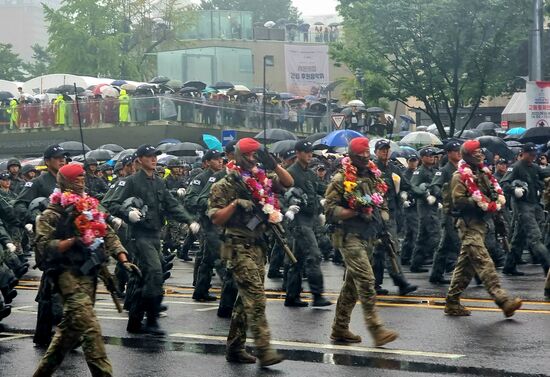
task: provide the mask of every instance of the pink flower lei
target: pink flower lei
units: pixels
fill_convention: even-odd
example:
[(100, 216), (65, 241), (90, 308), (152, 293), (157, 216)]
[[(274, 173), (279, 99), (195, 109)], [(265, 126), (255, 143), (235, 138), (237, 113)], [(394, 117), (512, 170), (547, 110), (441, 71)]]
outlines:
[(251, 172), (245, 171), (233, 161), (230, 161), (226, 166), (228, 172), (234, 172), (239, 174), (242, 178), (248, 189), (251, 193), (253, 200), (262, 207), (262, 211), (268, 216), (268, 221), (271, 223), (278, 223), (282, 221), (283, 217), (281, 213), (279, 201), (272, 191), (272, 180), (267, 177), (264, 170), (257, 167), (254, 167)]
[(370, 215), (373, 211), (373, 207), (380, 207), (383, 203), (385, 195), (389, 187), (381, 177), (382, 174), (375, 163), (371, 160), (369, 160), (367, 167), (370, 172), (375, 178), (375, 192), (370, 195), (364, 194), (358, 189), (357, 178), (357, 169), (352, 163), (350, 157), (344, 157), (341, 162), (343, 167), (344, 181), (344, 196), (350, 209), (357, 210)]
[(461, 160), (458, 165), (458, 171), (461, 180), (466, 187), (469, 194), (476, 203), (480, 209), (486, 212), (499, 212), (506, 201), (503, 191), (495, 177), (492, 174), (489, 168), (482, 164), (480, 165), (480, 169), (489, 180), (491, 187), (490, 186), (491, 193), (495, 194), (497, 198), (496, 200), (492, 200), (482, 193), (475, 180), (473, 172), (469, 165), (463, 160)]

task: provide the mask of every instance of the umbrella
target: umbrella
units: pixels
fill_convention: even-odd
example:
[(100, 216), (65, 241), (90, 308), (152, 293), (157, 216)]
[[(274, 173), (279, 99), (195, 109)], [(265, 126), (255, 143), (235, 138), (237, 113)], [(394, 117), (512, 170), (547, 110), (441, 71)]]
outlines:
[(121, 87), (121, 86), (126, 84), (128, 83), (124, 80), (116, 80), (112, 81), (110, 85), (112, 86), (116, 86)]
[(329, 147), (347, 147), (350, 141), (357, 137), (361, 137), (364, 135), (356, 131), (350, 130), (337, 130), (330, 133), (323, 138), (318, 140), (319, 144), (325, 145)]
[(128, 92), (134, 92), (137, 88), (137, 86), (133, 84), (124, 84), (120, 86), (120, 88), (126, 90)]
[(307, 141), (313, 142), (321, 139), (328, 135), (328, 132), (318, 132), (320, 133), (315, 133), (308, 136), (304, 139)]
[(454, 136), (456, 137), (460, 137), (464, 139), (474, 139), (483, 135), (483, 133), (479, 130), (464, 130), (461, 135), (460, 131), (456, 132)]
[[(345, 115), (348, 116), (349, 116), (352, 114), (352, 110), (351, 107), (345, 107), (347, 108), (343, 108), (340, 112)], [(366, 109), (363, 107), (359, 107), (356, 109), (356, 113), (366, 112)]]
[(172, 154), (176, 156), (196, 156), (198, 151), (204, 151), (204, 147), (196, 143), (188, 142), (184, 142), (182, 143), (176, 144), (172, 146), (166, 150), (167, 153)]
[(521, 153), (521, 147), (524, 145), (520, 142), (515, 140), (508, 140), (510, 141), (505, 141), (506, 144), (509, 148), (514, 154), (518, 154)]
[(298, 30), (303, 32), (307, 32), (309, 30), (310, 26), (310, 24), (304, 23), (305, 24), (301, 24), (298, 26)]
[(410, 133), (412, 132), (410, 131), (400, 131), (398, 135), (398, 136), (402, 138), (403, 137), (409, 134)]
[(164, 165), (165, 165), (169, 162), (174, 159), (178, 159), (176, 156), (168, 154), (162, 154), (157, 157), (157, 164)]
[(284, 93), (279, 93), (279, 98), (282, 100), (288, 100), (292, 99), (296, 97), (294, 94), (286, 92), (282, 92)]
[(229, 95), (242, 95), (247, 94), (251, 92), (250, 89), (243, 85), (234, 85), (233, 88), (229, 89), (227, 93)]
[(177, 144), (182, 143), (179, 139), (171, 138), (166, 138), (168, 139), (163, 139), (158, 143), (158, 147), (159, 146), (163, 144), (168, 143)]
[(280, 19), (275, 22), (275, 23), (279, 25), (284, 25), (284, 24), (288, 23), (288, 20), (283, 18)]
[(183, 87), (183, 83), (179, 80), (169, 80), (165, 85), (170, 88), (175, 90), (179, 89)]
[(97, 149), (104, 149), (109, 150), (116, 153), (120, 152), (124, 150), (124, 148), (117, 144), (105, 144), (101, 146)]
[(125, 157), (131, 155), (135, 153), (137, 149), (127, 149), (125, 150), (120, 152), (114, 155), (111, 159), (113, 161), (117, 161), (121, 160)]
[(296, 98), (295, 98), (288, 101), (288, 104), (292, 105), (296, 105), (301, 104), (306, 102), (307, 101), (303, 98), (300, 97)]
[(207, 87), (201, 91), (204, 93), (209, 94), (217, 93), (218, 91), (218, 90), (212, 87)]
[(304, 99), (308, 102), (316, 102), (318, 100), (317, 96), (311, 95), (308, 95), (304, 96)]
[(485, 148), (494, 154), (497, 154), (504, 158), (508, 160), (513, 160), (515, 156), (513, 152), (509, 148), (505, 141), (495, 136), (481, 136), (475, 139), (480, 142), (481, 147)]
[(94, 95), (101, 95), (101, 88), (106, 86), (110, 86), (108, 84), (102, 83), (103, 84), (99, 84), (94, 87), (93, 87), (92, 91)]
[(402, 120), (411, 124), (415, 124), (416, 123), (414, 119), (411, 116), (407, 115), (400, 115), (400, 117)]
[(212, 135), (207, 134), (203, 134), (202, 138), (204, 142), (208, 149), (214, 150), (222, 152), (223, 150), (222, 144), (220, 140), (214, 136)]
[(340, 23), (336, 22), (333, 22), (328, 25), (330, 27), (335, 27), (340, 26)]
[(226, 89), (226, 90), (234, 88), (234, 85), (228, 82), (219, 81), (221, 82), (217, 82), (213, 85), (211, 87), (218, 90)]
[(154, 85), (146, 84), (142, 84), (136, 87), (136, 94), (154, 95), (156, 87)]
[(85, 153), (91, 150), (87, 145), (77, 141), (69, 141), (65, 142), (59, 143), (59, 146), (63, 148), (66, 152), (72, 155), (73, 155), (81, 154), (84, 148)]
[(196, 88), (201, 91), (205, 89), (207, 86), (204, 82), (200, 81), (188, 81), (182, 84), (183, 87), (192, 87)]
[(271, 28), (275, 26), (276, 24), (275, 22), (271, 21), (266, 21), (268, 22), (264, 23), (264, 27), (269, 28)]
[(409, 144), (417, 146), (442, 145), (442, 141), (435, 135), (429, 132), (423, 131), (415, 131), (417, 132), (412, 132), (405, 136), (401, 141), (401, 143)]
[(319, 21), (317, 22), (315, 22), (314, 25), (319, 26), (324, 26), (324, 23)]
[(327, 107), (325, 104), (318, 102), (314, 103), (312, 103), (309, 108), (310, 111), (322, 114), (323, 113), (325, 113), (327, 109)]
[(180, 95), (181, 94), (184, 94), (191, 93), (195, 92), (196, 93), (201, 91), (194, 87), (184, 87), (179, 90)]
[(386, 111), (382, 108), (378, 107), (371, 107), (366, 109), (367, 113), (383, 113)]
[(0, 91), (0, 100), (7, 100), (15, 97), (14, 96), (12, 93), (11, 93), (7, 91)]
[[(391, 140), (390, 141), (390, 155), (393, 153), (402, 154), (403, 150), (397, 143)], [(373, 154), (375, 153), (375, 145), (377, 141), (382, 139), (387, 140), (389, 140), (385, 138), (374, 138), (369, 141), (370, 152)]]
[(156, 84), (164, 84), (170, 81), (170, 78), (169, 78), (165, 76), (157, 76), (150, 80), (149, 83)]
[(100, 88), (101, 96), (104, 98), (110, 97), (112, 98), (116, 98), (119, 96), (119, 92), (115, 87), (111, 86), (103, 86)]
[(270, 146), (270, 152), (274, 153), (275, 154), (283, 154), (288, 151), (291, 150), (295, 150), (296, 140), (282, 140), (274, 143)]
[(522, 127), (515, 127), (510, 129), (505, 133), (508, 135), (521, 135), (526, 132), (526, 129)]
[[(284, 140), (298, 140), (298, 138), (291, 132), (283, 129), (273, 128), (265, 130), (265, 139), (269, 142), (274, 142)], [(264, 139), (264, 130), (258, 134), (253, 138), (263, 141)]]
[(491, 131), (499, 127), (498, 125), (492, 122), (481, 122), (476, 128), (476, 130), (483, 131)]
[(171, 147), (177, 144), (178, 143), (164, 143), (157, 146), (157, 149), (163, 152), (165, 152)]
[(530, 128), (518, 139), (523, 143), (530, 142), (537, 144), (543, 144), (547, 143), (550, 139), (550, 127), (536, 127)]
[[(59, 93), (74, 93), (74, 85), (61, 85), (56, 88), (56, 91)], [(77, 87), (76, 89), (77, 93), (82, 93), (86, 90), (85, 89), (81, 87)]]
[(358, 100), (352, 100), (348, 102), (346, 106), (350, 106), (365, 107), (365, 105), (362, 101)]
[(85, 156), (87, 158), (91, 158), (95, 159), (99, 161), (107, 161), (114, 157), (115, 154), (116, 153), (112, 151), (107, 149), (98, 149), (87, 152)]

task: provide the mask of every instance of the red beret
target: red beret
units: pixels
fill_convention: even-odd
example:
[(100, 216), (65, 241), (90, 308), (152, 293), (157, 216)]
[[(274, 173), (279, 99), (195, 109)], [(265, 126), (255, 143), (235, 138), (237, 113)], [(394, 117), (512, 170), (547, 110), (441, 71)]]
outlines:
[(59, 173), (66, 179), (69, 181), (73, 181), (79, 176), (84, 175), (85, 171), (81, 164), (76, 163), (73, 163), (65, 165), (59, 169)]
[(472, 153), (475, 150), (479, 148), (480, 148), (480, 142), (477, 140), (469, 140), (463, 143), (463, 150), (468, 153)]
[(364, 152), (369, 149), (369, 139), (365, 137), (359, 137), (352, 139), (349, 145), (349, 152), (356, 154), (360, 154)]
[(237, 145), (241, 153), (247, 153), (254, 152), (260, 149), (261, 145), (259, 142), (254, 139), (250, 138), (243, 138), (238, 141)]

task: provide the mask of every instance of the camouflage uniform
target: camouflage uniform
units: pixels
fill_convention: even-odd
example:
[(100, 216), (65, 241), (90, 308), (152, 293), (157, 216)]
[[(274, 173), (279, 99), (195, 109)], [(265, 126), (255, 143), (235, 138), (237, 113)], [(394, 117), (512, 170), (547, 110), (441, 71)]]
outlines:
[[(93, 309), (95, 298), (95, 290), (97, 283), (97, 272), (94, 268), (92, 274), (84, 275), (80, 270), (81, 264), (78, 257), (84, 251), (75, 246), (61, 255), (57, 248), (60, 241), (57, 232), (58, 225), (62, 217), (63, 208), (57, 205), (51, 205), (42, 214), (37, 222), (37, 251), (50, 267), (56, 271), (54, 279), (55, 284), (63, 299), (63, 318), (53, 339), (46, 353), (39, 364), (34, 376), (49, 376), (58, 368), (66, 354), (81, 342), (88, 366), (93, 376), (113, 376), (112, 367), (107, 357), (101, 334), (101, 329)], [(109, 226), (108, 233), (104, 238), (105, 244), (105, 253), (114, 256), (126, 252), (113, 230)]]
[[(501, 287), (495, 266), (485, 246), (485, 237), (487, 229), (486, 217), (491, 216), (480, 209), (470, 196), (467, 188), (461, 179), (459, 173), (455, 172), (451, 181), (451, 193), (454, 210), (460, 215), (457, 224), (461, 245), (460, 253), (457, 260), (447, 296), (447, 309), (458, 309), (460, 305), (460, 297), (476, 273), (479, 276), (488, 292), (501, 308), (510, 299), (508, 293)], [(474, 171), (476, 183), (484, 194), (490, 197), (490, 190), (488, 182), (483, 173)]]

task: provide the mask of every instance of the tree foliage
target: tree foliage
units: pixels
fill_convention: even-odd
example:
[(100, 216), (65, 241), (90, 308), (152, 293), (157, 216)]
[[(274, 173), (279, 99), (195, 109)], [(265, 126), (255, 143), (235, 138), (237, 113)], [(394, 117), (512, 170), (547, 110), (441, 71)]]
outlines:
[(353, 69), (360, 68), (366, 72), (365, 77), (373, 74), (379, 77), (376, 83), (377, 90), (372, 91), (370, 99), (384, 91), (387, 98), (406, 103), (408, 98), (415, 97), (423, 103), (425, 111), (437, 126), (441, 136), (446, 136), (441, 119), (442, 114), (448, 115), (451, 134), (455, 131), (459, 109), (466, 107), (471, 111), (466, 120), (466, 126), (486, 96), (497, 96), (510, 90), (517, 67), (515, 56), (519, 47), (528, 37), (527, 33), (529, 22), (530, 0), (488, 0), (484, 1), (472, 0), (341, 0), (339, 10), (344, 19), (345, 42), (334, 45), (331, 52), (335, 59), (345, 63)]
[(193, 7), (183, 7), (178, 0), (100, 0), (64, 0), (60, 9), (54, 9), (44, 5), (45, 17), (48, 23), (49, 42), (47, 51), (52, 54), (51, 70), (59, 72), (68, 72), (82, 75), (112, 77), (139, 80), (148, 79), (154, 72), (155, 63), (147, 58), (161, 47), (169, 47), (178, 41), (179, 35), (194, 19)]
[(31, 62), (23, 63), (22, 67), (23, 67), (28, 77), (36, 77), (44, 75), (50, 73), (50, 66), (52, 61), (51, 56), (48, 52), (45, 47), (35, 44), (31, 46), (33, 53)]
[(10, 44), (6, 44), (0, 43), (0, 78), (5, 80), (12, 81), (22, 81), (24, 78), (24, 73), (22, 70), (22, 61), (19, 57), (19, 55), (12, 50), (13, 46)]
[(299, 22), (300, 14), (296, 7), (292, 6), (292, 0), (201, 0), (200, 8), (206, 10), (218, 9), (221, 10), (253, 11), (253, 22), (259, 22), (276, 21), (280, 19), (284, 19), (293, 22)]

